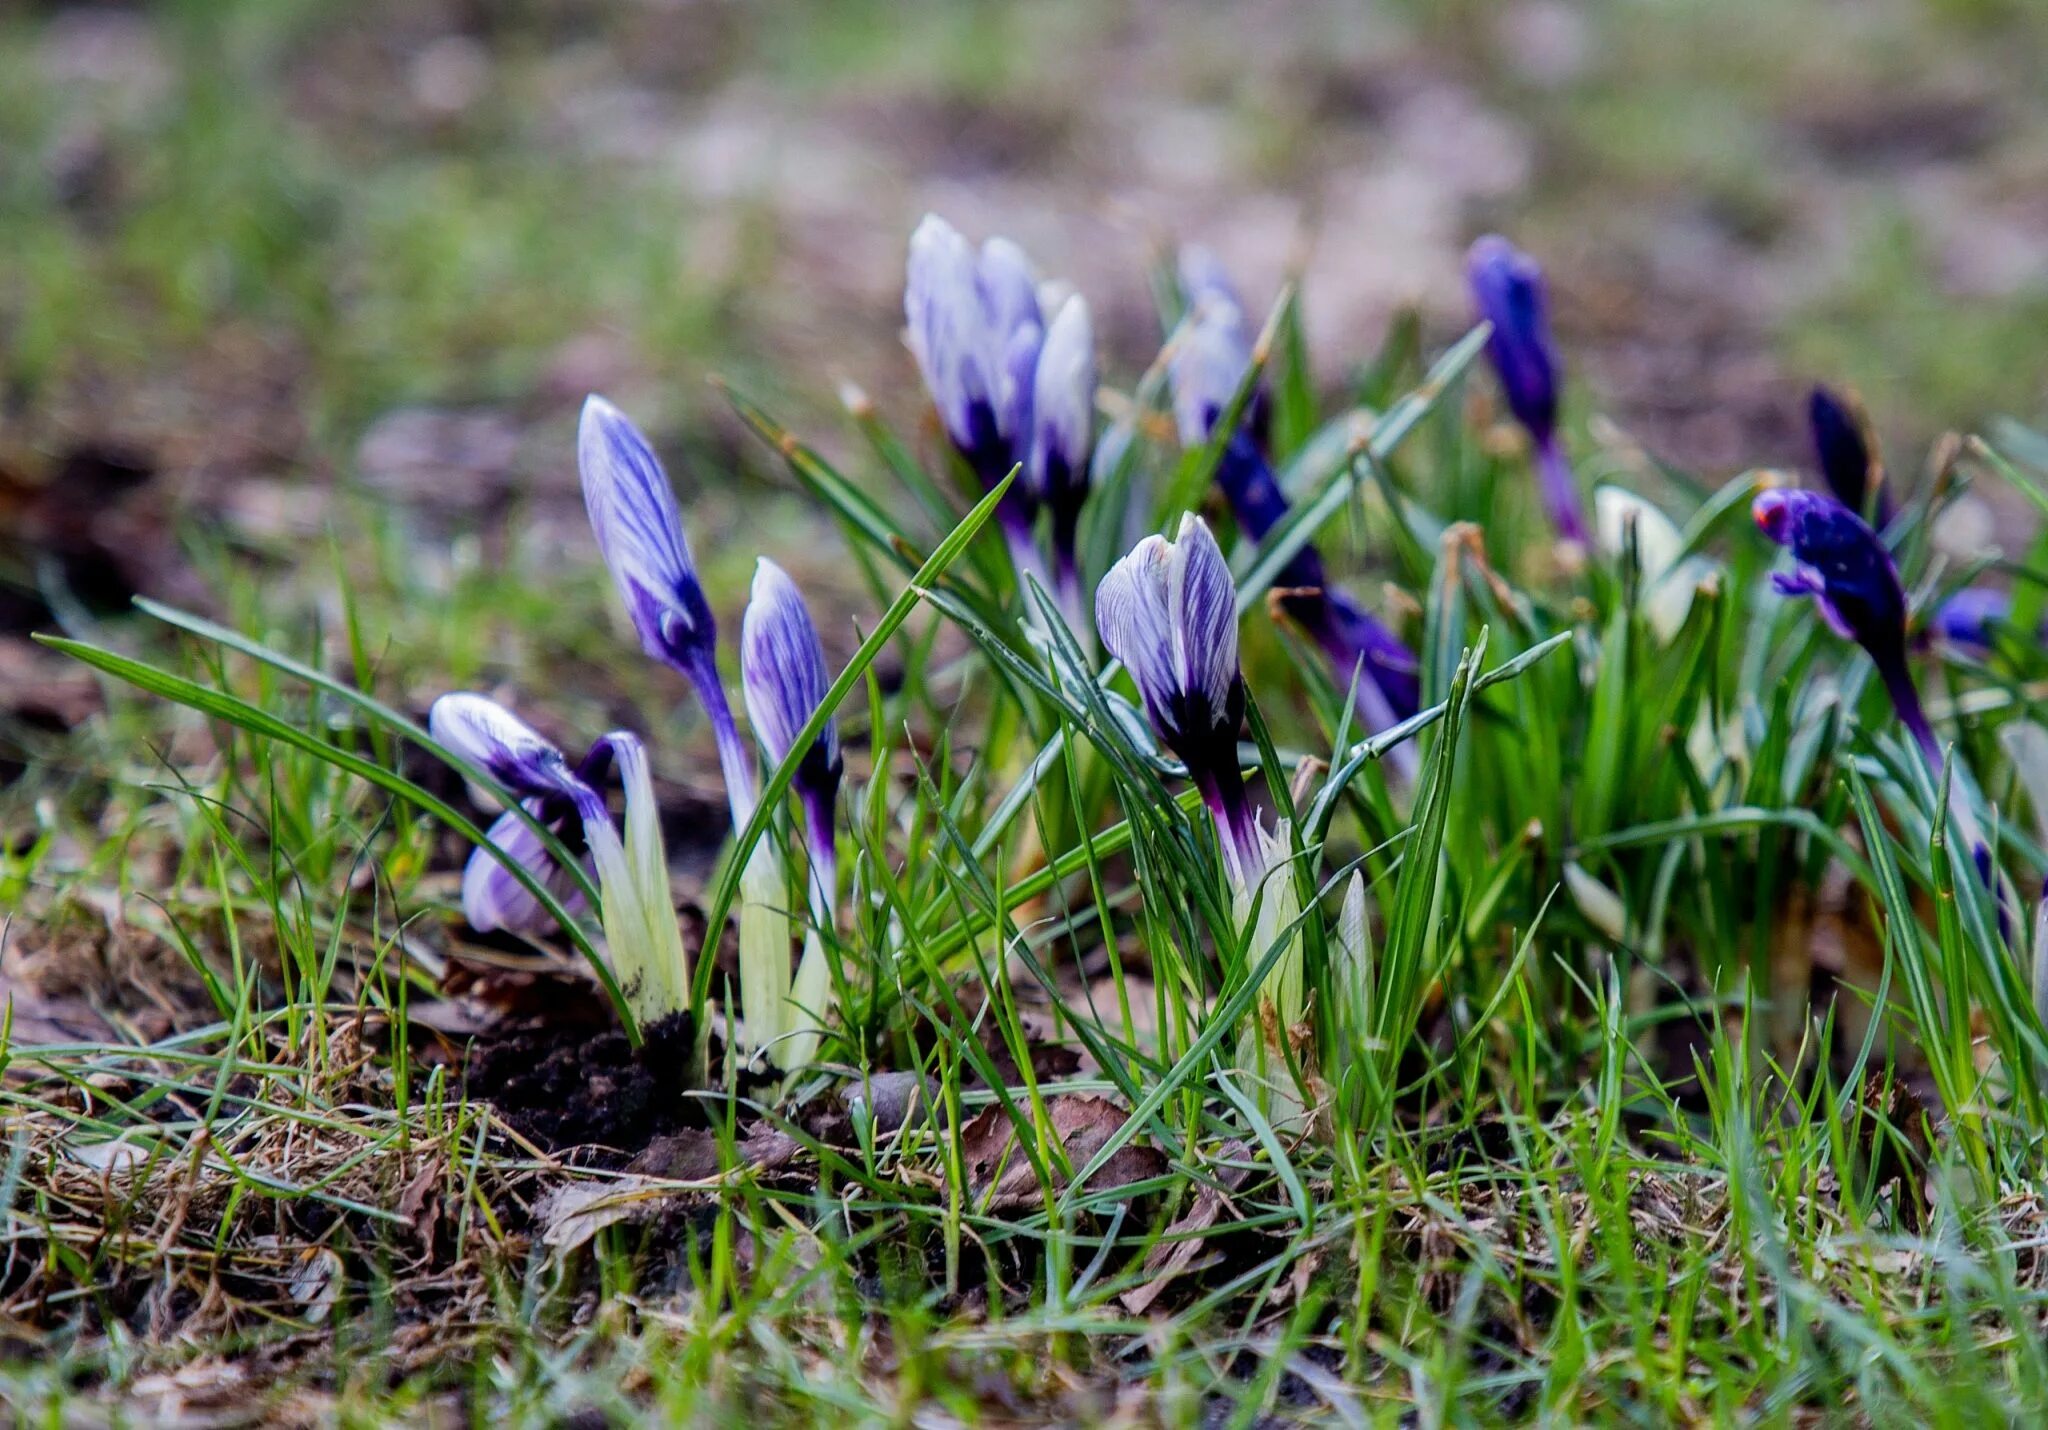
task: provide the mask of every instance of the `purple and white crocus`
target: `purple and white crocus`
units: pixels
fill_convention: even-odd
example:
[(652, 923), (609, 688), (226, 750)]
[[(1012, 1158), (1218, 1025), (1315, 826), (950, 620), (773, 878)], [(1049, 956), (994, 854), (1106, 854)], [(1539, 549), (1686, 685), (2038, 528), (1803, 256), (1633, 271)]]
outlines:
[(1585, 546), (1588, 533), (1575, 480), (1557, 429), (1562, 367), (1550, 329), (1543, 272), (1535, 260), (1499, 235), (1483, 235), (1468, 250), (1467, 277), (1478, 314), (1492, 325), (1487, 350), (1511, 413), (1530, 437), (1543, 501), (1556, 535), (1563, 541)]
[[(1356, 707), (1369, 734), (1414, 716), (1420, 704), (1417, 661), (1401, 640), (1341, 588), (1330, 583), (1317, 547), (1306, 542), (1277, 573), (1274, 592), (1283, 611), (1309, 635), (1330, 662), (1338, 680), (1353, 687)], [(1169, 360), (1176, 422), (1183, 445), (1194, 447), (1209, 442), (1252, 363), (1252, 339), (1244, 308), (1217, 259), (1203, 247), (1190, 246), (1181, 252), (1180, 277), (1190, 308)], [(1231, 435), (1220, 456), (1215, 479), (1245, 535), (1262, 542), (1285, 520), (1290, 508), (1263, 448), (1266, 407), (1262, 393), (1254, 393), (1243, 425)], [(1404, 745), (1395, 751), (1396, 766), (1412, 772), (1413, 751)]]
[(1092, 327), (1086, 303), (1071, 294), (1049, 315), (1041, 302), (1036, 274), (1022, 249), (1006, 238), (990, 238), (978, 250), (944, 219), (927, 214), (910, 238), (904, 303), (908, 342), (950, 443), (985, 488), (992, 489), (1014, 469), (1023, 468), (997, 512), (1020, 582), (1029, 574), (1054, 590), (1034, 532), (1040, 507), (1051, 509), (1056, 560), (1066, 590), (1078, 597), (1078, 576), (1073, 570), (1076, 523), (1087, 490), (1096, 380)]
[[(636, 735), (617, 730), (601, 738), (574, 769), (560, 750), (503, 707), (481, 695), (458, 691), (438, 698), (429, 714), (429, 732), (437, 742), (487, 774), (558, 831), (574, 817), (597, 877), (607, 951), (622, 993), (640, 1021), (649, 1022), (687, 1007), (690, 975), (670, 892), (665, 851), (644, 748)], [(500, 853), (481, 848), (473, 852), (463, 879), (464, 913), (479, 930), (527, 924), (540, 913), (539, 905), (508, 871), (499, 856), (517, 861), (545, 885), (554, 888), (563, 875), (537, 837), (509, 810), (493, 826), (488, 838)], [(595, 782), (614, 761), (626, 796), (623, 839)]]
[(717, 625), (700, 586), (672, 486), (650, 445), (631, 421), (606, 399), (592, 394), (586, 401), (579, 424), (578, 458), (585, 503), (597, 541), (646, 654), (683, 674), (697, 694), (714, 732), (735, 829), (747, 824), (759, 792), (754, 760), (739, 733), (716, 664)]
[(1183, 763), (1213, 817), (1227, 873), (1236, 886), (1256, 878), (1264, 868), (1258, 823), (1251, 808), (1238, 759), (1238, 733), (1244, 711), (1244, 688), (1239, 662), (1234, 586), (1226, 561), (1204, 521), (1187, 514), (1174, 541), (1155, 535), (1146, 538), (1103, 577), (1096, 594), (1095, 614), (1104, 647), (1131, 673), (1153, 730)]
[(1070, 627), (1077, 635), (1086, 631), (1077, 551), (1080, 515), (1089, 492), (1094, 439), (1097, 374), (1092, 321), (1086, 301), (1076, 294), (1066, 298), (1051, 320), (1035, 368), (1028, 454), (1024, 473), (1049, 516), (1053, 556), (1054, 593)]
[(1290, 845), (1287, 826), (1268, 831), (1251, 805), (1236, 751), (1245, 698), (1238, 649), (1234, 587), (1226, 561), (1205, 522), (1186, 514), (1173, 541), (1150, 535), (1113, 567), (1097, 588), (1095, 610), (1103, 645), (1131, 674), (1154, 732), (1181, 760), (1212, 816), (1247, 958), (1260, 961), (1282, 938), (1288, 941), (1258, 998), (1272, 1016), (1254, 1018), (1239, 1036), (1238, 1068), (1259, 1081), (1261, 1101), (1283, 1126), (1299, 1127), (1303, 1107), (1292, 1079), (1284, 1076), (1285, 1052), (1271, 1043), (1264, 1029), (1290, 1030), (1306, 1012), (1302, 953), (1294, 923), (1301, 911), (1293, 880), (1285, 867)]
[[(797, 586), (775, 561), (759, 558), (741, 631), (740, 653), (744, 699), (754, 733), (769, 764), (779, 766), (789, 755), (800, 732), (821, 706), (831, 682), (814, 624)], [(828, 720), (800, 758), (792, 784), (805, 815), (812, 874), (812, 913), (818, 924), (830, 924), (836, 883), (835, 804), (843, 772), (835, 721)]]
[[(801, 755), (791, 783), (805, 816), (808, 849), (811, 928), (792, 984), (786, 933), (777, 942), (751, 948), (743, 930), (741, 957), (742, 996), (751, 1040), (791, 1071), (815, 1059), (823, 1017), (831, 992), (823, 939), (833, 926), (837, 878), (834, 813), (843, 771), (835, 722), (828, 719)], [(741, 632), (742, 682), (749, 718), (767, 763), (778, 766), (794, 751), (798, 736), (820, 708), (831, 684), (814, 624), (797, 586), (775, 562), (759, 559)]]

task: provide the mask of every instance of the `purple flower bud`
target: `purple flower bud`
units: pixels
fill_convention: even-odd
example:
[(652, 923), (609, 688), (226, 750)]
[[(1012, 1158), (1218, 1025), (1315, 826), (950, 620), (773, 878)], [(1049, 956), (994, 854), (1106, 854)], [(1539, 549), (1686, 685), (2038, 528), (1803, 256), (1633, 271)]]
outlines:
[[(746, 706), (755, 734), (770, 762), (779, 765), (788, 755), (798, 734), (823, 702), (830, 685), (821, 644), (798, 587), (777, 564), (763, 556), (758, 562), (741, 634), (742, 680)], [(814, 912), (827, 922), (836, 883), (836, 849), (833, 816), (843, 769), (835, 723), (829, 720), (800, 762), (792, 782), (805, 811), (814, 880), (814, 900), (825, 901)]]
[(1148, 536), (1104, 577), (1096, 593), (1096, 617), (1103, 644), (1131, 673), (1154, 731), (1180, 758), (1212, 811), (1228, 862), (1234, 873), (1254, 869), (1259, 847), (1237, 756), (1237, 732), (1243, 716), (1244, 695), (1238, 656), (1234, 586), (1225, 560), (1206, 524), (1192, 514), (1183, 517), (1176, 539)]
[[(1187, 311), (1188, 372), (1175, 371), (1176, 415), (1184, 445), (1192, 446), (1206, 440), (1251, 363), (1255, 338), (1249, 310), (1219, 257), (1204, 245), (1192, 244), (1182, 247), (1178, 261), (1178, 277)], [(1270, 438), (1270, 400), (1262, 383), (1249, 396), (1243, 427), (1259, 451), (1266, 451)], [(1204, 406), (1192, 412), (1183, 410), (1179, 394), (1183, 387), (1206, 399)], [(1199, 438), (1189, 435), (1197, 429), (1203, 434)]]
[(1882, 473), (1873, 456), (1860, 415), (1851, 401), (1823, 385), (1816, 384), (1809, 395), (1808, 418), (1818, 465), (1826, 484), (1842, 504), (1859, 515), (1865, 515), (1871, 487), (1877, 486), (1876, 525), (1881, 528), (1890, 521), (1890, 500), (1881, 483)]
[(560, 749), (499, 704), (481, 695), (459, 691), (438, 697), (429, 713), (429, 732), (435, 741), (489, 774), (518, 797), (572, 796), (579, 783)]
[(1050, 510), (1056, 578), (1063, 600), (1073, 595), (1069, 608), (1070, 619), (1078, 600), (1075, 552), (1079, 517), (1089, 489), (1090, 459), (1093, 445), (1096, 372), (1092, 325), (1087, 304), (1078, 295), (1069, 297), (1053, 317), (1037, 362), (1033, 383), (1031, 447), (1027, 469), (1035, 494)]
[(737, 730), (716, 666), (716, 623), (698, 581), (673, 490), (651, 447), (626, 416), (600, 395), (587, 398), (579, 425), (578, 458), (587, 510), (602, 554), (631, 616), (645, 653), (683, 674), (695, 689), (713, 728), (736, 829), (750, 816), (756, 792), (755, 772)]
[[(577, 855), (584, 844), (578, 822), (594, 814), (609, 819), (596, 786), (609, 769), (613, 735), (596, 742), (579, 767), (572, 769), (561, 751), (500, 705), (479, 694), (453, 693), (438, 698), (429, 714), (429, 731), (436, 741), (482, 769), (520, 797), (522, 807)], [(466, 919), (480, 933), (499, 929), (529, 933), (544, 928), (550, 919), (538, 901), (496, 855), (481, 847), (472, 853), (463, 873), (462, 896)], [(515, 810), (506, 810), (491, 826), (486, 839), (537, 879), (572, 912), (583, 904), (570, 873), (557, 864), (539, 837)]]
[(1510, 410), (1532, 439), (1545, 504), (1558, 535), (1566, 541), (1586, 543), (1586, 529), (1569, 463), (1558, 440), (1557, 425), (1561, 368), (1548, 320), (1545, 288), (1541, 269), (1533, 259), (1499, 235), (1486, 235), (1475, 241), (1468, 252), (1468, 280), (1479, 315), (1493, 326), (1487, 348)]
[(714, 658), (716, 625), (699, 585), (673, 490), (650, 445), (625, 415), (603, 398), (593, 394), (586, 400), (579, 425), (578, 458), (586, 506), (597, 541), (647, 654), (693, 676)]
[(1190, 311), (1175, 340), (1169, 363), (1176, 421), (1183, 446), (1196, 447), (1208, 442), (1243, 380), (1252, 360), (1252, 338), (1247, 332), (1243, 310), (1215, 289), (1189, 294)]
[[(822, 703), (830, 685), (822, 647), (798, 587), (776, 563), (765, 557), (759, 558), (741, 634), (741, 664), (745, 704), (756, 735), (770, 761), (778, 765), (789, 756), (794, 740)], [(794, 783), (801, 794), (820, 794), (829, 805), (842, 773), (835, 722), (828, 720), (798, 768)]]
[(1986, 587), (1968, 587), (1954, 593), (1939, 606), (1931, 623), (1932, 631), (1950, 645), (1978, 653), (1986, 653), (1992, 649), (1995, 629), (2008, 621), (2011, 613), (2011, 598), (2006, 592)]
[(1921, 706), (1906, 660), (1906, 601), (1897, 569), (1889, 552), (1868, 523), (1830, 496), (1800, 490), (1776, 490), (1763, 492), (1753, 501), (1753, 518), (1765, 535), (1791, 553), (1795, 564), (1792, 573), (1773, 573), (1772, 582), (1783, 594), (1812, 596), (1824, 619), (1837, 634), (1860, 644), (1870, 656), (1902, 722), (1919, 745), (1933, 770), (1941, 768), (1942, 754)]

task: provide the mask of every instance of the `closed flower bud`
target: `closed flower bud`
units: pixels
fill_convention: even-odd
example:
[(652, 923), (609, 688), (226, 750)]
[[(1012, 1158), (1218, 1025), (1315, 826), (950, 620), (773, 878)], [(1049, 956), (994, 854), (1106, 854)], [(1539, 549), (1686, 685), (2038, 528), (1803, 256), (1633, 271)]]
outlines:
[(1881, 540), (1863, 519), (1829, 496), (1798, 490), (1771, 490), (1756, 497), (1752, 514), (1760, 530), (1794, 557), (1793, 571), (1773, 573), (1772, 582), (1783, 594), (1812, 597), (1826, 622), (1839, 636), (1856, 641), (1869, 654), (1900, 717), (1935, 770), (1943, 763), (1940, 748), (1924, 715), (1906, 660), (1906, 600), (1895, 563)]
[[(1819, 469), (1829, 489), (1846, 507), (1860, 515), (1874, 515), (1880, 529), (1890, 521), (1890, 500), (1882, 485), (1882, 471), (1874, 457), (1860, 410), (1853, 400), (1817, 383), (1809, 395), (1808, 410), (1809, 424)], [(1877, 492), (1877, 506), (1873, 514), (1868, 504), (1873, 487)]]
[(1213, 813), (1232, 876), (1240, 882), (1256, 872), (1258, 848), (1237, 755), (1237, 736), (1245, 701), (1239, 667), (1234, 588), (1228, 567), (1205, 522), (1184, 515), (1175, 541), (1150, 535), (1105, 575), (1096, 594), (1096, 620), (1105, 647), (1129, 670), (1138, 688), (1150, 723), (1163, 741), (1180, 757)]
[(480, 694), (462, 692), (443, 695), (435, 701), (429, 712), (429, 733), (436, 742), (486, 773), (519, 797), (572, 796), (579, 784), (562, 751), (501, 705)]
[(1027, 470), (1035, 495), (1050, 511), (1056, 585), (1071, 624), (1078, 621), (1079, 598), (1076, 553), (1079, 517), (1089, 489), (1090, 461), (1094, 442), (1095, 396), (1097, 380), (1092, 323), (1087, 303), (1077, 295), (1067, 298), (1053, 317), (1036, 364), (1033, 389), (1030, 450)]
[(647, 654), (681, 673), (691, 682), (713, 728), (736, 828), (745, 824), (756, 796), (756, 779), (717, 671), (715, 621), (700, 587), (672, 487), (650, 446), (626, 416), (604, 398), (592, 394), (584, 406), (578, 433), (578, 459), (586, 506), (599, 547)]
[[(753, 729), (769, 761), (778, 765), (787, 758), (799, 733), (820, 707), (831, 683), (815, 628), (797, 585), (775, 562), (759, 558), (741, 633), (741, 667), (745, 703)], [(829, 812), (843, 772), (835, 723), (828, 720), (802, 759), (792, 783), (808, 807), (815, 804)]]
[(677, 504), (666, 474), (645, 438), (622, 412), (599, 395), (587, 398), (578, 428), (578, 460), (586, 506), (597, 542), (647, 654), (689, 674), (711, 658), (716, 639), (715, 623), (699, 584)]
[(1487, 348), (1509, 409), (1532, 441), (1544, 503), (1560, 539), (1584, 544), (1587, 535), (1577, 490), (1557, 433), (1561, 368), (1549, 324), (1543, 275), (1536, 261), (1496, 234), (1477, 239), (1468, 252), (1467, 276), (1479, 315), (1492, 325)]

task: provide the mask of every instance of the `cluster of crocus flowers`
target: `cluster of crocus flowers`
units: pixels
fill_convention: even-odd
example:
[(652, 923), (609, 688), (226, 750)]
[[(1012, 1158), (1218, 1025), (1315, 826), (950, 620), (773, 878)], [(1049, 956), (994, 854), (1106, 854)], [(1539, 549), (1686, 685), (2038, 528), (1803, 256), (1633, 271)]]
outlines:
[(1473, 243), (1468, 252), (1467, 277), (1478, 314), (1491, 325), (1487, 349), (1510, 412), (1530, 438), (1544, 507), (1559, 540), (1584, 546), (1588, 536), (1576, 482), (1557, 427), (1562, 367), (1550, 329), (1543, 274), (1535, 260), (1499, 235), (1485, 235)]
[[(681, 1009), (687, 1002), (689, 965), (670, 898), (666, 856), (644, 748), (636, 736), (621, 730), (603, 736), (574, 768), (561, 750), (501, 706), (482, 695), (460, 692), (439, 697), (429, 714), (429, 732), (438, 743), (489, 775), (553, 832), (562, 834), (573, 819), (597, 876), (601, 902), (600, 919), (616, 980), (636, 1018), (651, 1022)], [(562, 878), (545, 845), (515, 812), (508, 810), (493, 826), (488, 837), (497, 852), (482, 847), (472, 854), (462, 883), (465, 914), (478, 929), (533, 930), (544, 921), (544, 910), (509, 870), (515, 862), (552, 891)], [(614, 762), (626, 797), (622, 838), (597, 783)]]
[[(1370, 733), (1414, 716), (1420, 704), (1416, 659), (1395, 634), (1328, 578), (1321, 555), (1312, 543), (1304, 543), (1277, 575), (1274, 594), (1283, 612), (1316, 642), (1341, 681), (1350, 683), (1359, 715)], [(1169, 357), (1176, 423), (1184, 446), (1209, 443), (1252, 364), (1252, 340), (1246, 311), (1218, 261), (1205, 249), (1192, 245), (1181, 252), (1180, 279), (1190, 310)], [(1265, 407), (1262, 395), (1254, 394), (1244, 423), (1224, 442), (1215, 478), (1240, 528), (1253, 541), (1264, 541), (1285, 519), (1290, 508), (1264, 449)]]
[[(1244, 714), (1244, 686), (1239, 663), (1234, 587), (1227, 564), (1206, 523), (1188, 514), (1171, 542), (1157, 534), (1144, 539), (1106, 574), (1096, 591), (1096, 619), (1104, 647), (1130, 672), (1152, 728), (1183, 764), (1212, 816), (1236, 916), (1251, 959), (1261, 959), (1290, 928), (1300, 911), (1292, 879), (1285, 869), (1290, 840), (1286, 825), (1268, 831), (1252, 806), (1238, 758), (1238, 730)], [(1259, 1031), (1268, 1023), (1284, 1035), (1305, 1013), (1302, 954), (1297, 942), (1282, 954), (1259, 995), (1262, 1015), (1240, 1040), (1239, 1066), (1259, 1079), (1270, 1105), (1299, 1109), (1274, 1046)]]
[[(625, 731), (606, 735), (573, 769), (561, 752), (513, 716), (480, 696), (455, 694), (437, 701), (430, 721), (433, 736), (503, 785), (538, 823), (556, 833), (579, 832), (597, 876), (608, 956), (637, 1019), (653, 1021), (688, 1006), (690, 975), (669, 890), (666, 861), (644, 747)], [(698, 580), (673, 490), (651, 446), (619, 409), (593, 395), (583, 408), (577, 444), (582, 487), (597, 541), (645, 653), (685, 676), (703, 705), (717, 745), (735, 831), (748, 826), (760, 797), (758, 758), (742, 738), (718, 671), (716, 624)], [(811, 932), (792, 986), (789, 876), (779, 843), (759, 838), (741, 871), (741, 995), (746, 1043), (791, 1070), (814, 1058), (828, 991), (821, 934), (832, 925), (837, 871), (834, 812), (842, 768), (834, 726), (827, 720), (800, 758), (791, 783), (804, 810), (809, 855)], [(770, 764), (781, 765), (822, 703), (830, 683), (815, 629), (794, 582), (772, 562), (762, 559), (743, 626), (741, 660), (744, 697), (756, 739)], [(506, 860), (520, 865), (552, 891), (568, 882), (542, 841), (515, 810), (505, 812), (471, 860), (464, 881), (464, 909), (474, 927), (532, 929), (544, 921), (542, 906), (506, 869)], [(615, 830), (598, 784), (614, 761), (625, 790), (625, 833)]]
[[(684, 674), (700, 699), (717, 741), (735, 832), (748, 826), (760, 794), (756, 759), (739, 734), (717, 666), (715, 624), (697, 578), (673, 490), (649, 444), (622, 412), (595, 395), (586, 404), (579, 436), (579, 462), (585, 498), (598, 541), (646, 653)], [(813, 1057), (826, 988), (819, 931), (831, 924), (836, 877), (833, 815), (841, 771), (835, 731), (828, 721), (802, 758), (791, 784), (806, 813), (813, 927), (796, 988), (792, 988), (789, 879), (781, 848), (773, 838), (759, 838), (746, 857), (740, 880), (740, 988), (747, 1044), (792, 1069)], [(769, 761), (779, 766), (817, 709), (829, 684), (815, 630), (795, 584), (774, 563), (762, 560), (743, 622), (741, 659), (744, 696), (757, 740)]]
[[(997, 513), (1020, 581), (1031, 575), (1052, 586), (1070, 623), (1080, 630), (1080, 576), (1076, 555), (1079, 516), (1089, 489), (1096, 383), (1093, 331), (1088, 305), (1078, 294), (1043, 291), (1027, 255), (1011, 240), (991, 237), (978, 250), (942, 218), (927, 214), (910, 238), (904, 298), (908, 341), (949, 442), (987, 490), (1014, 470), (1020, 471)], [(1049, 514), (1053, 554), (1050, 582), (1036, 534), (1041, 508)]]

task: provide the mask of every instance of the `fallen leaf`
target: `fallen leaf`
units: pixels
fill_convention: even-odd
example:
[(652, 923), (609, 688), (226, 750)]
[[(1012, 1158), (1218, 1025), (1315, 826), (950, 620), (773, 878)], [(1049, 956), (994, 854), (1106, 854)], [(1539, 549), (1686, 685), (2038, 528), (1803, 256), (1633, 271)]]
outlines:
[(670, 1185), (653, 1177), (631, 1176), (600, 1184), (574, 1184), (556, 1189), (536, 1205), (536, 1217), (543, 1228), (543, 1243), (559, 1251), (571, 1250), (585, 1244), (606, 1227), (653, 1214), (675, 1197)]
[[(968, 1194), (984, 1209), (1006, 1209), (1027, 1206), (1041, 1199), (1042, 1189), (1029, 1159), (1017, 1142), (1016, 1129), (999, 1103), (971, 1119), (961, 1131)], [(1078, 1172), (1128, 1120), (1123, 1108), (1099, 1096), (1069, 1094), (1052, 1096), (1045, 1103), (1053, 1135), (1064, 1149), (1068, 1165)], [(1133, 1142), (1120, 1147), (1088, 1181), (1090, 1190), (1114, 1190), (1164, 1174), (1168, 1163), (1160, 1150)], [(1064, 1188), (1067, 1180), (1054, 1164), (1054, 1190)]]

